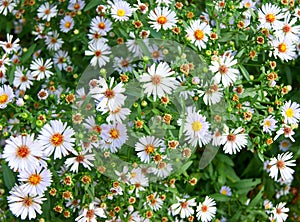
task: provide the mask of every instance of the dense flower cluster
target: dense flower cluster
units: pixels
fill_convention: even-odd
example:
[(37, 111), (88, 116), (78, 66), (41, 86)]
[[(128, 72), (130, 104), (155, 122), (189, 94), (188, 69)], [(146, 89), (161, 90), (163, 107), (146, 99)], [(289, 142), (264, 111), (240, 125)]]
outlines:
[(0, 115), (1, 171), (3, 178), (0, 185), (1, 204), (0, 221), (22, 220), (69, 221), (146, 221), (286, 221), (288, 217), (299, 221), (299, 178), (296, 173), (300, 156), (297, 130), (300, 119), (299, 96), (292, 97), (292, 89), (300, 79), (296, 75), (300, 52), (300, 1), (239, 0), (235, 1), (210, 0), (204, 2), (163, 0), (137, 1), (114, 0), (110, 1), (77, 0), (40, 1), (0, 0)]

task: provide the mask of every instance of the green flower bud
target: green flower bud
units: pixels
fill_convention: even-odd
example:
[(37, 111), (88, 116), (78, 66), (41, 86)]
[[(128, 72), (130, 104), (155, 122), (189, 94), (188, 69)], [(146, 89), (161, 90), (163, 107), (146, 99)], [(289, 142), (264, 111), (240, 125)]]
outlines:
[(26, 100), (27, 100), (31, 97), (29, 95), (25, 95), (24, 98)]
[(133, 106), (135, 108), (139, 107), (138, 106), (138, 103), (134, 103)]
[(143, 56), (143, 61), (145, 62), (149, 62), (150, 58), (147, 56)]
[(147, 106), (147, 101), (142, 101), (141, 104), (144, 108), (145, 107)]
[(9, 133), (7, 132), (5, 132), (3, 133), (4, 137), (8, 137), (9, 135)]
[(107, 73), (106, 69), (102, 68), (100, 70), (100, 74), (102, 75), (106, 75)]
[(97, 116), (97, 121), (100, 122), (101, 122), (103, 118), (101, 116)]
[(42, 120), (36, 120), (36, 125), (39, 127), (43, 126), (44, 124)]
[(28, 114), (26, 112), (22, 112), (24, 113), (21, 113), (21, 116), (23, 119), (27, 119), (28, 118)]
[(211, 50), (206, 50), (206, 55), (209, 56), (213, 53), (212, 52)]

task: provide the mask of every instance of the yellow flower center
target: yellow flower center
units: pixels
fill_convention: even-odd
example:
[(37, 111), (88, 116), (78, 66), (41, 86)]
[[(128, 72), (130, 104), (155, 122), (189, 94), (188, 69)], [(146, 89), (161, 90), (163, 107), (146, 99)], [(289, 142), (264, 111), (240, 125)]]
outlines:
[(198, 121), (196, 121), (192, 123), (192, 129), (197, 132), (201, 130), (202, 128), (202, 124)]
[(33, 185), (37, 185), (40, 184), (40, 183), (42, 179), (42, 177), (38, 174), (32, 174), (29, 178), (29, 183)]
[(270, 127), (271, 126), (271, 122), (268, 120), (266, 120), (264, 124), (265, 126)]
[(195, 36), (196, 40), (202, 40), (204, 37), (204, 32), (201, 30), (196, 30), (194, 33), (194, 38)]
[(104, 29), (105, 27), (105, 23), (104, 22), (100, 22), (98, 25), (99, 30), (100, 29)]
[(288, 147), (289, 145), (289, 143), (285, 141), (284, 142), (283, 141), (281, 145), (283, 146), (281, 147)]
[(284, 43), (280, 43), (278, 46), (278, 48), (279, 52), (284, 53), (287, 51), (287, 45)]
[(116, 139), (119, 137), (119, 131), (118, 130), (113, 128), (114, 129), (111, 129), (109, 133), (111, 137), (111, 138)]
[(152, 144), (148, 144), (145, 148), (144, 151), (145, 149), (145, 151), (148, 155), (154, 152), (155, 148)]
[(276, 19), (274, 14), (267, 14), (266, 17), (265, 16), (267, 22), (269, 23), (273, 23), (275, 20)]
[(167, 23), (167, 21), (168, 21), (166, 16), (162, 15), (157, 18), (157, 22), (161, 25), (163, 25)]
[(290, 118), (294, 116), (294, 112), (292, 108), (288, 108), (285, 113), (286, 113), (286, 116)]
[(7, 102), (8, 100), (8, 96), (5, 92), (4, 94), (0, 95), (0, 104), (3, 104)]
[(31, 206), (33, 201), (31, 197), (25, 197), (23, 200), (23, 204), (26, 208), (27, 207)]
[(224, 189), (220, 192), (222, 193), (220, 194), (227, 195), (227, 193), (226, 189)]
[(51, 143), (55, 146), (59, 146), (63, 143), (64, 139), (63, 135), (59, 133), (55, 133), (51, 138)]
[(64, 26), (66, 27), (64, 28), (70, 28), (71, 26), (71, 22), (67, 21), (69, 22), (66, 22)]
[(117, 10), (117, 14), (120, 18), (121, 17), (125, 16), (125, 10), (123, 9), (119, 9)]

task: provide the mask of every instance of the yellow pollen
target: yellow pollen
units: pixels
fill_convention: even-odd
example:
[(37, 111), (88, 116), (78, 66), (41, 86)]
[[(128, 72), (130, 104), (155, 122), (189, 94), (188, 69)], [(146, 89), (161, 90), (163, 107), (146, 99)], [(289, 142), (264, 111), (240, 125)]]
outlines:
[(276, 19), (274, 14), (267, 14), (266, 17), (265, 16), (267, 22), (269, 23), (273, 23), (275, 20)]
[(197, 132), (201, 130), (203, 126), (202, 125), (199, 121), (196, 121), (192, 123), (192, 129)]
[(36, 185), (40, 184), (40, 183), (42, 179), (42, 177), (38, 174), (32, 174), (29, 178), (29, 183), (32, 185)]
[(117, 14), (120, 18), (121, 17), (125, 16), (125, 10), (123, 9), (119, 9), (117, 10)]
[(55, 133), (51, 138), (51, 143), (55, 146), (59, 146), (63, 143), (64, 139), (63, 135), (62, 135), (59, 133)]
[(161, 25), (162, 25), (166, 24), (168, 20), (167, 20), (166, 16), (161, 15), (161, 17), (160, 15), (157, 19), (157, 22)]
[(7, 102), (8, 100), (8, 96), (5, 92), (4, 94), (0, 95), (0, 104), (3, 104)]
[(287, 117), (291, 118), (292, 117), (294, 116), (294, 110), (292, 108), (288, 108), (285, 113)]
[(265, 126), (270, 127), (271, 126), (271, 122), (268, 120), (266, 120), (264, 124)]
[(222, 193), (220, 194), (227, 195), (227, 193), (226, 189), (224, 189), (220, 192)]
[(70, 28), (71, 26), (71, 22), (67, 21), (69, 22), (66, 22), (64, 26), (66, 27), (64, 28)]
[(204, 32), (201, 30), (196, 30), (194, 33), (194, 38), (195, 36), (196, 40), (202, 40), (204, 37)]
[(144, 151), (145, 149), (145, 151), (148, 155), (154, 152), (155, 148), (152, 144), (148, 144), (145, 148)]
[(285, 53), (287, 50), (287, 45), (284, 43), (280, 43), (278, 46), (278, 51), (282, 53)]
[(116, 129), (111, 129), (109, 133), (111, 137), (111, 138), (116, 139), (119, 137), (119, 131)]

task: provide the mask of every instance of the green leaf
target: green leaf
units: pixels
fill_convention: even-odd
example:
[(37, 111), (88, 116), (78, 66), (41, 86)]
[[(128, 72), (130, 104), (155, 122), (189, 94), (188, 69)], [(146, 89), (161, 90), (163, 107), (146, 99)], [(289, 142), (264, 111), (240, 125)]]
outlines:
[(10, 85), (12, 85), (14, 78), (14, 74), (16, 67), (17, 66), (12, 66), (14, 67), (11, 67), (10, 71), (8, 73), (8, 80)]
[(84, 12), (85, 12), (93, 8), (94, 7), (95, 7), (100, 4), (100, 2), (96, 0), (92, 0), (94, 1), (90, 1), (88, 5), (85, 7)]
[(2, 166), (4, 182), (5, 185), (10, 191), (11, 189), (14, 185), (16, 181), (15, 178), (15, 176), (13, 172), (7, 165), (5, 161), (2, 161)]
[(249, 81), (250, 81), (250, 76), (247, 70), (242, 64), (238, 64), (238, 66), (246, 80)]
[(37, 45), (36, 44), (32, 44), (34, 45), (31, 45), (29, 49), (23, 54), (22, 59), (22, 63), (24, 63), (31, 57), (34, 52)]
[(225, 202), (230, 201), (231, 197), (221, 194), (217, 193), (213, 194), (212, 194), (209, 196), (213, 198), (218, 202)]
[(250, 203), (248, 206), (250, 208), (255, 207), (259, 202), (262, 198), (263, 192), (264, 191), (263, 186), (262, 188), (252, 201)]
[(189, 161), (187, 162), (174, 173), (178, 175), (179, 175), (183, 173), (192, 165), (193, 161)]

